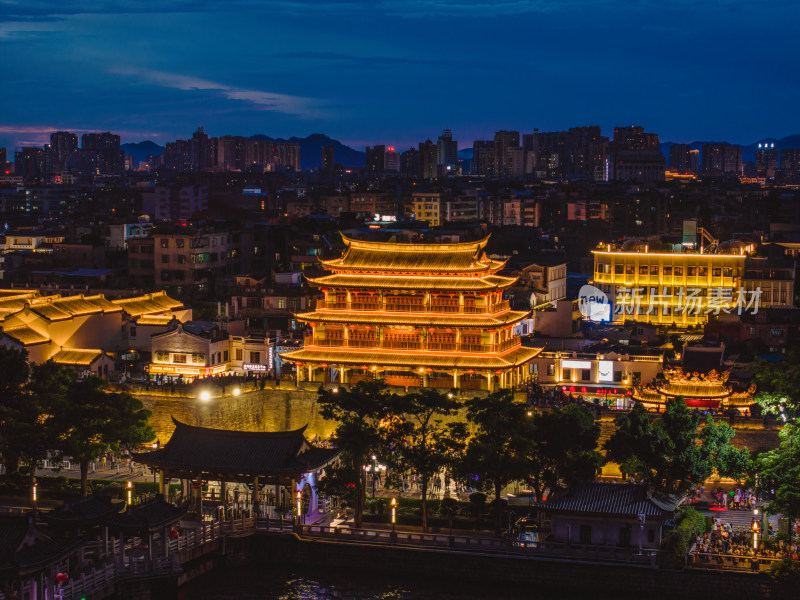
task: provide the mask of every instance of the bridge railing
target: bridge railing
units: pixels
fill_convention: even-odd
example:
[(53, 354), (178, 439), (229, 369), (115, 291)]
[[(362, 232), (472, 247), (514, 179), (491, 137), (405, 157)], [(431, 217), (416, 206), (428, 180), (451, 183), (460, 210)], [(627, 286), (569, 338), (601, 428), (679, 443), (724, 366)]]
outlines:
[(688, 560), (688, 566), (699, 569), (708, 570), (720, 570), (741, 571), (760, 572), (769, 570), (772, 564), (782, 559), (756, 556), (748, 556), (724, 554), (696, 552), (689, 554)]

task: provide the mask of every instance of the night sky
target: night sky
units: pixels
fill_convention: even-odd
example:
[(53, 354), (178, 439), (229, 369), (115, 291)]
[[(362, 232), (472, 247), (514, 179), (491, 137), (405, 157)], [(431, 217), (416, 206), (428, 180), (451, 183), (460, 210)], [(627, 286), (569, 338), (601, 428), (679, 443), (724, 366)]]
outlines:
[(739, 143), (800, 133), (800, 2), (794, 0), (702, 1), (476, 0), (420, 0), (214, 1), (0, 0), (0, 146), (42, 144), (51, 130), (113, 130), (126, 141), (150, 139), (162, 144), (177, 137), (186, 138), (201, 124), (210, 135), (263, 133), (274, 137), (325, 133), (355, 147), (378, 142), (405, 148), (450, 127), (463, 147), (500, 129), (551, 130), (598, 123), (608, 136), (615, 125), (639, 124), (671, 141), (724, 140)]

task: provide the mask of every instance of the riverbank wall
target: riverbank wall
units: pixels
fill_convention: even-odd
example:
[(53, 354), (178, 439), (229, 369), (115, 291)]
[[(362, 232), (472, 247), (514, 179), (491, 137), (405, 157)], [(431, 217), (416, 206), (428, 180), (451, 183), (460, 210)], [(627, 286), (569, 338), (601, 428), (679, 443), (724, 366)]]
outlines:
[(733, 597), (794, 600), (798, 597), (796, 587), (772, 580), (764, 574), (686, 570), (666, 570), (626, 564), (604, 564), (562, 559), (490, 554), (439, 549), (370, 544), (345, 543), (301, 538), (292, 534), (256, 534), (252, 539), (255, 565), (286, 565), (298, 568), (312, 566), (328, 569), (378, 572), (409, 577), (497, 584), (499, 597), (503, 587), (530, 589), (538, 595), (541, 590), (562, 594), (566, 591), (592, 598), (641, 596), (653, 600), (728, 600)]

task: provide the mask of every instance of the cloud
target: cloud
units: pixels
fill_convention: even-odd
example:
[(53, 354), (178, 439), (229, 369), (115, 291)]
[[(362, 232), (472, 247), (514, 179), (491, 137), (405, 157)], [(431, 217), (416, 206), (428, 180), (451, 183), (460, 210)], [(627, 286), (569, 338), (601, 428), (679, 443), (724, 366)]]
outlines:
[(218, 93), (222, 97), (230, 100), (243, 101), (249, 103), (258, 110), (268, 111), (308, 118), (313, 117), (317, 118), (321, 116), (321, 109), (313, 99), (264, 91), (233, 87), (225, 84), (196, 77), (147, 69), (133, 68), (114, 68), (111, 72), (115, 74), (135, 77), (141, 80), (161, 86), (185, 91), (200, 90)]
[(682, 9), (754, 9), (762, 11), (769, 8), (791, 8), (799, 5), (797, 0), (639, 0), (632, 3), (628, 0), (479, 0), (473, 2), (466, 0), (336, 0), (274, 0), (268, 3), (261, 0), (228, 0), (224, 3), (198, 0), (141, 0), (136, 3), (120, 0), (74, 0), (67, 2), (60, 0), (0, 0), (0, 17), (16, 20), (33, 16), (42, 17), (88, 14), (120, 15), (128, 14), (227, 12), (280, 14), (304, 17), (323, 16), (348, 16), (383, 15), (402, 18), (481, 18), (569, 12), (581, 9), (663, 10), (671, 8)]

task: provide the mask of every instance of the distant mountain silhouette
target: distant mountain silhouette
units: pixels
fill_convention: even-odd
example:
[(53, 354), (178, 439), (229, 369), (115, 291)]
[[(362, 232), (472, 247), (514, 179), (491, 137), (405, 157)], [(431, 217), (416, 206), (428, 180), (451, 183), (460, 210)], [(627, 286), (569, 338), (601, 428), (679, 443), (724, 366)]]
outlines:
[(159, 156), (164, 152), (165, 148), (149, 140), (140, 142), (121, 144), (121, 149), (128, 155), (133, 156), (137, 162), (141, 162), (146, 161), (148, 156)]
[(320, 169), (322, 160), (322, 147), (332, 144), (334, 148), (334, 162), (339, 163), (346, 167), (354, 167), (359, 168), (365, 166), (365, 153), (351, 148), (324, 134), (315, 133), (304, 138), (292, 137), (288, 139), (274, 138), (261, 134), (256, 134), (249, 138), (253, 140), (263, 140), (281, 142), (298, 143), (300, 148), (300, 170), (315, 169)]
[[(351, 148), (323, 134), (312, 134), (304, 138), (292, 137), (288, 139), (274, 138), (261, 134), (257, 134), (250, 137), (251, 140), (263, 140), (268, 141), (298, 143), (300, 148), (300, 169), (320, 169), (322, 160), (322, 147), (332, 144), (334, 148), (334, 162), (339, 163), (346, 167), (360, 168), (365, 166), (365, 153)], [(121, 148), (125, 153), (134, 157), (137, 162), (145, 161), (149, 155), (160, 156), (166, 148), (148, 140), (143, 142), (122, 144)]]
[[(772, 138), (764, 138), (747, 145), (731, 144), (742, 148), (742, 160), (747, 161), (754, 162), (758, 143), (774, 143), (776, 149), (780, 150), (789, 149), (796, 149), (800, 148), (800, 134), (795, 134), (780, 139)], [(661, 150), (668, 162), (670, 149), (674, 142), (664, 142), (660, 144)], [(703, 145), (711, 143), (723, 143), (721, 142), (696, 141), (689, 144), (692, 149), (702, 150)]]

